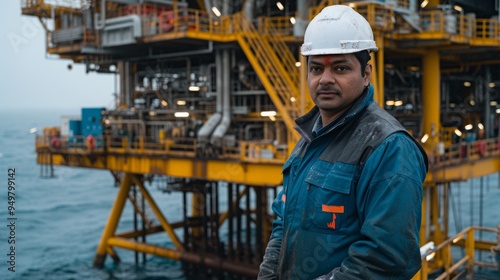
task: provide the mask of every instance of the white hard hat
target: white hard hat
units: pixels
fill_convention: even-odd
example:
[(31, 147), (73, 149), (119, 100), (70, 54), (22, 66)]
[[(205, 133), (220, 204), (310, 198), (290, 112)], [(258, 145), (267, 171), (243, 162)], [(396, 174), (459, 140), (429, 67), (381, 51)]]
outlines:
[(365, 50), (370, 51), (377, 51), (376, 43), (373, 38), (373, 33), (369, 23), (364, 17), (348, 6), (342, 5), (335, 5), (324, 8), (318, 15), (317, 14), (309, 24), (305, 32), (304, 42), (301, 48), (301, 52), (302, 56), (336, 54), (344, 54), (353, 53)]

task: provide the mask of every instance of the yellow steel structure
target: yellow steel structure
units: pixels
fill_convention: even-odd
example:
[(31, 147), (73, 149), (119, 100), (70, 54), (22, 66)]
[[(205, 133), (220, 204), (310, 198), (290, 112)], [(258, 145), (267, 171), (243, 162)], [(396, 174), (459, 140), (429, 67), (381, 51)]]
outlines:
[[(296, 35), (289, 15), (266, 15), (253, 18), (242, 3), (240, 10), (213, 16), (207, 1), (138, 1), (134, 5), (111, 0), (91, 3), (109, 25), (118, 20), (128, 20), (130, 30), (141, 29), (142, 35), (117, 47), (105, 34), (113, 28), (67, 27), (69, 15), (87, 12), (81, 2), (79, 7), (49, 4), (42, 0), (23, 0), (23, 14), (45, 18), (52, 16), (57, 29), (47, 32), (48, 40), (58, 40), (48, 46), (47, 52), (87, 64), (90, 70), (98, 71), (116, 64), (123, 93), (118, 108), (102, 119), (103, 126), (115, 130), (93, 137), (99, 145), (91, 146), (85, 136), (57, 136), (58, 146), (53, 141), (58, 129), (49, 129), (36, 139), (38, 163), (44, 166), (60, 165), (111, 170), (120, 186), (93, 263), (100, 267), (108, 254), (116, 261), (120, 260), (113, 248), (118, 247), (254, 277), (270, 231), (269, 191), (282, 184), (281, 167), (300, 136), (294, 130), (294, 119), (308, 111), (313, 105), (308, 93), (306, 77), (306, 60), (297, 53), (303, 37)], [(486, 104), (494, 94), (495, 83), (489, 71), (482, 80), (476, 77), (481, 65), (500, 68), (500, 26), (497, 18), (486, 19), (455, 12), (442, 1), (378, 1), (297, 1), (311, 18), (328, 4), (348, 4), (364, 16), (372, 26), (379, 51), (372, 56), (375, 101), (401, 120), (428, 151), (430, 167), (424, 186), (421, 244), (436, 243), (423, 256), (423, 268), (413, 279), (428, 279), (428, 274), (443, 268), (445, 272), (437, 279), (445, 279), (463, 272), (472, 273), (475, 249), (500, 251), (500, 244), (474, 239), (473, 230), (499, 231), (499, 229), (467, 228), (451, 239), (448, 235), (448, 190), (451, 183), (484, 176), (500, 171), (500, 138), (493, 133), (476, 139), (464, 125), (468, 122), (491, 121), (491, 114), (484, 117), (472, 101)], [(223, 113), (223, 108), (214, 109), (199, 100), (211, 98), (183, 92), (174, 99), (171, 83), (157, 89), (140, 80), (161, 76), (176, 82), (180, 61), (186, 60), (186, 88), (200, 82), (208, 93), (206, 81), (192, 76), (193, 61), (200, 60), (199, 73), (210, 72), (204, 64), (215, 65), (214, 69), (228, 68), (223, 54), (229, 49), (233, 51), (230, 56), (233, 64), (243, 61), (237, 68), (240, 82), (247, 87), (235, 95), (239, 104), (251, 104), (251, 110), (233, 114), (232, 128), (240, 138), (218, 145), (201, 138), (191, 137), (174, 114), (188, 110), (192, 121), (182, 123), (196, 127), (196, 119), (206, 123), (215, 115)], [(144, 185), (153, 176), (169, 178), (173, 188), (191, 196), (191, 208), (184, 213), (184, 221), (168, 221)], [(127, 199), (143, 222), (143, 229), (122, 233), (115, 232)], [(444, 76), (445, 73), (460, 74), (467, 71), (477, 82), (476, 91), (481, 93), (486, 84), (490, 88), (483, 94), (467, 91), (465, 97), (450, 94), (470, 76)], [(165, 232), (172, 244), (172, 248), (135, 241), (136, 236)], [(228, 210), (218, 212), (218, 182), (228, 182)], [(229, 227), (226, 256), (218, 254), (222, 247), (219, 232), (223, 223)], [(453, 244), (466, 247), (466, 257), (454, 263), (450, 248)], [(162, 105), (150, 110), (131, 102), (157, 98)], [(259, 82), (247, 82), (246, 62)], [(194, 48), (207, 41), (216, 45), (216, 50)], [(465, 136), (456, 142), (448, 131), (460, 130)], [(170, 48), (184, 56), (180, 59), (162, 50)], [(205, 109), (182, 107), (187, 100)], [(255, 239), (247, 231), (245, 240), (241, 230), (255, 228)], [(200, 54), (217, 57), (205, 62)], [(398, 107), (404, 98), (412, 106)], [(139, 55), (133, 54), (142, 47), (149, 49)], [(420, 85), (410, 87), (409, 80), (418, 81)], [(157, 73), (149, 74), (155, 68), (166, 67)], [(216, 78), (231, 75), (217, 72)], [(206, 251), (198, 251), (201, 244), (205, 244)], [(199, 8), (187, 8), (186, 2)], [(251, 137), (253, 132), (264, 139)], [(482, 58), (485, 49), (490, 56)], [(251, 204), (251, 193), (257, 202)], [(215, 86), (224, 88), (223, 81)], [(454, 100), (464, 101), (459, 106)], [(296, 7), (295, 13), (304, 13)], [(460, 112), (453, 108), (463, 106)], [(138, 48), (129, 50), (130, 44)]]

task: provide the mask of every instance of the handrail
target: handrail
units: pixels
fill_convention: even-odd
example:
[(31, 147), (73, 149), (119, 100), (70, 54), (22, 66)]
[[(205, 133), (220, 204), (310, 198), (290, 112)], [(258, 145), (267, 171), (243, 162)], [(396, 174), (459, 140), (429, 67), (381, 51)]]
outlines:
[[(35, 142), (37, 151), (48, 150), (52, 153), (57, 154), (78, 154), (82, 155), (95, 153), (138, 154), (151, 155), (180, 156), (188, 158), (195, 158), (197, 155), (197, 149), (198, 145), (195, 139), (182, 137), (170, 138), (158, 141), (149, 141), (143, 136), (134, 137), (130, 136), (94, 136), (94, 146), (90, 147), (86, 136), (65, 136), (55, 137), (48, 135), (37, 135)], [(222, 146), (223, 152), (216, 157), (223, 159), (235, 159), (245, 162), (273, 162), (281, 165), (286, 160), (287, 154), (287, 148), (284, 146), (275, 146), (269, 141), (239, 141), (237, 147)]]
[[(294, 118), (298, 117), (298, 104), (295, 104), (298, 99), (299, 92), (296, 81), (291, 80), (274, 49), (270, 44), (257, 30), (251, 21), (243, 14), (239, 13), (234, 15), (234, 29), (237, 35), (237, 39), (242, 49), (262, 82), (285, 124), (290, 132), (294, 131), (293, 127), (295, 127)], [(292, 133), (292, 137), (296, 138), (298, 135)], [(294, 142), (299, 139), (293, 139)]]
[[(429, 159), (429, 170), (431, 171), (462, 164), (495, 157), (500, 157), (500, 137), (467, 142), (464, 141), (444, 147), (444, 151), (435, 145), (431, 147), (426, 146)], [(140, 151), (155, 153), (163, 153), (167, 154), (172, 151), (183, 151), (195, 154), (196, 150), (196, 143), (185, 144), (194, 140), (187, 138), (175, 138), (157, 141), (148, 141), (144, 138), (138, 137), (133, 140), (124, 136), (113, 136), (113, 139), (106, 139), (110, 150), (124, 152), (138, 149), (134, 147), (142, 147)], [(233, 157), (239, 158), (245, 161), (255, 161), (259, 153), (247, 152), (251, 149), (269, 149), (269, 144), (265, 141), (240, 141), (238, 145), (239, 149), (239, 153), (232, 151), (233, 156), (229, 156), (229, 154), (222, 154), (221, 157)], [(60, 149), (53, 151), (63, 151), (66, 149), (70, 151), (74, 151), (78, 149), (82, 150), (86, 149), (86, 141), (84, 136), (76, 136), (72, 137), (64, 136), (59, 138), (60, 144)], [(51, 148), (51, 136), (47, 135), (38, 135), (36, 138), (36, 149)], [(284, 161), (286, 157), (287, 148), (281, 149), (274, 147), (273, 153), (277, 159)], [(98, 143), (105, 140), (102, 136), (95, 136)], [(231, 151), (231, 148), (225, 147), (225, 151)], [(100, 151), (99, 147), (94, 151)]]
[(434, 145), (428, 149), (429, 163), (430, 170), (447, 167), (458, 165), (467, 162), (483, 159), (500, 156), (500, 137), (496, 138), (483, 139), (475, 141), (463, 141), (444, 147), (444, 149), (438, 149), (437, 145)]
[[(472, 226), (466, 228), (457, 234), (449, 238), (442, 243), (435, 247), (431, 246), (428, 250), (421, 255), (422, 259), (422, 269), (411, 279), (416, 280), (428, 280), (429, 268), (437, 269), (442, 268), (444, 271), (434, 279), (438, 280), (447, 279), (452, 275), (459, 272), (460, 268), (464, 270), (459, 273), (466, 273), (470, 276), (474, 273), (473, 269), (474, 265), (479, 266), (495, 268), (496, 264), (492, 262), (492, 263), (479, 262), (474, 260), (476, 247), (475, 244), (474, 231), (481, 231), (496, 232), (498, 237), (500, 234), (500, 226), (497, 228), (492, 228)], [(454, 261), (449, 255), (451, 254), (451, 246), (459, 246), (464, 243), (465, 249), (465, 255), (457, 260)], [(445, 259), (446, 261), (438, 263), (433, 262), (439, 254), (449, 256), (445, 258), (438, 258), (441, 260)]]

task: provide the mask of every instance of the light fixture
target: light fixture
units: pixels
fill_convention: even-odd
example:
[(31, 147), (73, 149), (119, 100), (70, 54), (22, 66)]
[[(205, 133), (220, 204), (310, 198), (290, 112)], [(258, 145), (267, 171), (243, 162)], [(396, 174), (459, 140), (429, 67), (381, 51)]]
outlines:
[(456, 106), (456, 104), (454, 103), (450, 103), (449, 106), (451, 108), (455, 108)]
[(387, 106), (394, 106), (395, 105), (395, 101), (393, 100), (387, 100), (386, 103)]
[(421, 143), (427, 143), (425, 142), (429, 139), (429, 135), (427, 134), (426, 134), (421, 138)]
[(454, 133), (458, 136), (461, 137), (462, 136), (462, 132), (458, 129), (455, 129)]
[(470, 130), (474, 127), (473, 126), (472, 124), (468, 124), (464, 127), (465, 129), (465, 130), (469, 131)]
[(419, 66), (409, 66), (408, 69), (409, 71), (414, 72), (418, 72), (420, 70)]
[(290, 17), (290, 21), (292, 24), (293, 26), (296, 22), (296, 21), (295, 17)]
[(478, 127), (481, 131), (482, 130), (484, 129), (484, 125), (482, 123), (478, 123)]
[(276, 114), (276, 111), (263, 111), (259, 114), (263, 117), (269, 117), (274, 116), (272, 117), (276, 116), (277, 112)]
[(296, 62), (295, 65), (296, 67), (300, 67), (301, 66), (301, 62)]
[(149, 110), (149, 116), (155, 116), (157, 114), (156, 111), (151, 110), (150, 112)]
[(189, 86), (188, 89), (190, 91), (199, 91), (200, 89), (200, 87), (198, 86)]
[(469, 102), (469, 103), (471, 106), (475, 106), (476, 105), (476, 101), (474, 99), (470, 99)]
[(471, 86), (471, 82), (467, 81), (466, 82), (465, 81), (463, 85), (466, 87), (470, 87)]
[(424, 0), (421, 4), (421, 6), (420, 4), (421, 8), (425, 8), (429, 3), (429, 1), (428, 0)]
[(184, 100), (179, 100), (175, 103), (180, 106), (186, 105), (186, 101)]
[(190, 113), (189, 115), (189, 112), (175, 112), (174, 115), (175, 117), (182, 118), (189, 117)]
[(463, 10), (464, 9), (460, 6), (456, 5), (455, 4), (453, 8), (457, 11), (461, 13)]
[(399, 106), (403, 105), (403, 101), (402, 100), (398, 100), (394, 102), (394, 106)]
[(292, 102), (296, 102), (296, 98), (295, 97), (291, 97), (290, 100)]
[(356, 6), (354, 3), (349, 3), (348, 6), (354, 9)]
[(497, 108), (495, 112), (498, 114), (500, 114), (500, 108)]
[(279, 10), (283, 11), (284, 9), (284, 7), (282, 3), (278, 1), (276, 4)]
[(494, 100), (490, 101), (490, 106), (497, 106), (498, 102)]
[(494, 82), (490, 82), (488, 85), (490, 88), (494, 88), (496, 85)]
[(273, 121), (277, 120), (276, 119), (275, 116), (269, 116), (269, 118)]
[(37, 128), (35, 127), (34, 127), (30, 129), (29, 132), (31, 134), (33, 134), (37, 132)]
[(213, 6), (212, 9), (211, 9), (214, 14), (218, 17), (222, 16), (221, 15), (221, 12), (219, 11), (217, 7)]
[(161, 103), (161, 104), (163, 107), (167, 107), (168, 106), (168, 102), (166, 100), (162, 100)]

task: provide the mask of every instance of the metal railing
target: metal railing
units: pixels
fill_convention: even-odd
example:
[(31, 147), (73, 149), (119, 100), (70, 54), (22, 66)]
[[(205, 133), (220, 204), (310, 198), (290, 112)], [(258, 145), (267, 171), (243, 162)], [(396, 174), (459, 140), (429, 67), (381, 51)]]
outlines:
[[(178, 157), (193, 158), (197, 157), (199, 146), (197, 140), (193, 138), (177, 137), (164, 139), (157, 141), (152, 141), (143, 136), (131, 137), (133, 136), (95, 136), (91, 142), (87, 137), (81, 136), (65, 136), (57, 137), (46, 135), (38, 135), (36, 138), (36, 145), (37, 151), (48, 151), (54, 154), (75, 154), (86, 155), (94, 153), (98, 154), (109, 153), (109, 154), (173, 156)], [(255, 163), (261, 162), (284, 163), (288, 154), (287, 146), (276, 146), (269, 140), (262, 141), (239, 141), (236, 146), (222, 146), (214, 156), (218, 159), (230, 159)]]
[[(107, 152), (125, 153), (134, 152), (154, 154), (161, 154), (191, 157), (196, 156), (197, 147), (199, 146), (196, 140), (192, 138), (188, 138), (176, 137), (158, 140), (155, 140), (142, 136), (132, 138), (127, 136), (95, 136), (96, 147), (92, 151), (99, 152), (103, 152), (105, 147)], [(449, 145), (439, 150), (436, 145), (426, 148), (429, 160), (429, 169), (430, 171), (496, 157), (500, 157), (500, 137), (467, 142), (464, 141), (456, 144)], [(284, 162), (287, 156), (288, 150), (270, 143), (268, 139), (260, 141), (239, 141), (235, 147), (230, 147), (224, 146), (218, 156), (222, 158), (229, 158), (252, 162), (270, 159), (276, 159)], [(89, 150), (86, 137), (82, 136), (77, 136), (71, 137), (65, 136), (57, 138), (57, 147), (53, 144), (54, 138), (48, 135), (38, 135), (36, 138), (36, 147), (41, 149), (44, 148), (51, 148), (53, 152), (61, 151), (78, 152), (84, 152)]]
[[(416, 280), (425, 280), (429, 279), (429, 272), (443, 270), (440, 274), (435, 276), (434, 280), (453, 279), (458, 279), (461, 275), (466, 274), (470, 280), (474, 273), (474, 267), (485, 267), (497, 269), (499, 264), (493, 258), (491, 262), (484, 262), (475, 258), (475, 251), (477, 250), (476, 241), (485, 242), (482, 240), (475, 240), (475, 231), (483, 231), (492, 232), (497, 234), (497, 245), (490, 248), (493, 256), (496, 252), (500, 252), (500, 226), (496, 228), (492, 228), (472, 226), (466, 228), (437, 246), (429, 246), (428, 250), (422, 253), (422, 269), (411, 279)], [(451, 251), (453, 247), (460, 247), (465, 249), (462, 257), (453, 259)]]
[(444, 150), (439, 151), (436, 145), (428, 149), (429, 164), (430, 170), (463, 164), (468, 162), (500, 156), (500, 137), (498, 138), (492, 138), (468, 142), (464, 141), (444, 147)]

